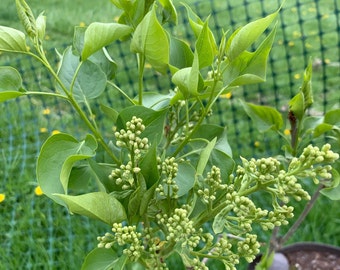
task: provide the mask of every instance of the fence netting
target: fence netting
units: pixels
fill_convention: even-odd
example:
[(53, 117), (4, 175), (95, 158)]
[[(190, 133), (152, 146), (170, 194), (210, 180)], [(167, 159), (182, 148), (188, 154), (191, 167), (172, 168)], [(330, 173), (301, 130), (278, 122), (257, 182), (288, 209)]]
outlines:
[[(81, 139), (87, 132), (68, 103), (52, 98), (23, 97), (0, 104), (0, 193), (6, 194), (6, 198), (0, 205), (0, 269), (9, 269), (8, 266), (18, 269), (79, 269), (84, 255), (96, 245), (96, 237), (109, 230), (106, 226), (83, 217), (70, 216), (67, 210), (53, 203), (44, 196), (37, 196), (35, 192), (36, 185), (35, 166), (40, 147), (46, 138), (54, 132), (68, 132)], [(313, 87), (315, 103), (309, 114), (319, 115), (329, 109), (340, 107), (339, 85), (340, 81), (340, 6), (338, 0), (293, 0), (286, 2), (279, 16), (277, 35), (269, 58), (266, 83), (241, 87), (229, 95), (221, 97), (217, 102), (214, 114), (210, 121), (224, 124), (228, 129), (228, 138), (236, 156), (242, 155), (246, 157), (276, 153), (280, 138), (270, 134), (260, 134), (244, 112), (238, 100), (240, 97), (246, 101), (275, 107), (284, 114), (288, 111), (288, 100), (296, 94), (303, 80), (303, 72), (310, 58), (313, 62)], [(211, 13), (210, 26), (218, 40), (224, 28), (233, 30), (253, 20), (270, 14), (279, 7), (281, 1), (271, 0), (224, 0), (203, 0), (190, 5), (204, 20)], [(36, 91), (54, 88), (54, 81), (37, 61), (27, 56), (14, 56), (0, 55), (0, 64), (13, 66), (19, 70), (23, 78), (25, 88)], [(118, 73), (115, 79), (117, 85), (130, 93), (137, 93), (135, 66), (135, 58), (129, 55), (129, 46), (118, 42), (109, 47), (112, 57), (118, 64)], [(147, 70), (145, 81), (147, 91), (161, 91), (166, 93), (172, 87), (171, 82), (160, 77), (151, 70)], [(103, 95), (95, 108), (96, 118), (102, 117), (99, 104), (125, 106), (122, 97), (113, 89), (108, 89)], [(185, 37), (189, 42), (194, 36), (189, 25), (185, 9), (179, 8), (179, 27), (175, 34)], [(112, 136), (112, 124), (108, 123), (101, 127), (108, 139)], [(56, 52), (52, 49), (47, 53), (52, 57)], [(54, 64), (58, 62), (56, 57)]]

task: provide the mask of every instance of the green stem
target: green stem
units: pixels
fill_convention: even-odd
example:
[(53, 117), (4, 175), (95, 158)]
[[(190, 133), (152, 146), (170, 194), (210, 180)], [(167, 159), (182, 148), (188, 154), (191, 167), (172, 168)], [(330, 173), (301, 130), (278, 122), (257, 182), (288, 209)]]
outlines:
[(133, 106), (135, 104), (134, 100), (129, 97), (123, 90), (114, 83), (110, 81), (107, 81), (107, 83), (113, 87), (121, 93)]
[(139, 87), (138, 91), (139, 95), (139, 105), (142, 105), (143, 103), (143, 81), (144, 73), (145, 59), (144, 55), (140, 54), (138, 54), (138, 65), (139, 81), (138, 79)]
[(194, 225), (196, 228), (200, 228), (203, 224), (210, 220), (214, 217), (223, 209), (227, 206), (227, 204), (226, 202), (222, 202), (210, 211), (207, 211), (203, 213), (204, 214), (200, 216), (198, 220), (195, 221)]
[(32, 91), (28, 91), (24, 93), (27, 95), (40, 95), (54, 97), (61, 98), (67, 100), (69, 99), (65, 96), (60, 94), (55, 93), (43, 92)]
[(71, 94), (66, 88), (63, 83), (53, 69), (45, 57), (41, 58), (34, 54), (30, 53), (27, 53), (37, 59), (40, 62), (45, 66), (58, 83), (65, 94), (66, 97), (62, 97), (68, 100), (84, 122), (94, 135), (99, 143), (101, 144), (104, 149), (113, 160), (115, 163), (119, 165), (121, 163), (111, 150), (110, 148), (98, 130), (93, 126), (91, 122), (87, 117), (77, 102)]

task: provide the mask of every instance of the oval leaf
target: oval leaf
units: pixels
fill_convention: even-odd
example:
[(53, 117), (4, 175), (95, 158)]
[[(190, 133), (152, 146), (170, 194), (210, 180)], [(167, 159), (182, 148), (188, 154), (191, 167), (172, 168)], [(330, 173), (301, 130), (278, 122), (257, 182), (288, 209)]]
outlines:
[(22, 79), (19, 72), (14, 68), (9, 66), (3, 66), (1, 67), (0, 68), (0, 92), (3, 91), (14, 90), (18, 91), (22, 89)]
[(65, 202), (68, 207), (70, 212), (82, 215), (102, 221), (110, 225), (124, 221), (126, 219), (126, 215), (125, 210), (123, 206), (115, 197), (104, 192), (94, 192), (92, 193), (87, 193), (82, 195), (74, 196), (67, 195), (61, 194), (53, 194), (57, 197)]
[(133, 52), (143, 54), (148, 62), (149, 62), (154, 69), (164, 74), (166, 73), (168, 67), (169, 61), (169, 41), (166, 32), (157, 20), (155, 7), (146, 15), (136, 29), (131, 42), (131, 49)]
[[(96, 248), (90, 252), (86, 257), (81, 269), (82, 270), (106, 270), (113, 269), (113, 267), (115, 267), (114, 269), (120, 270), (124, 269), (124, 266), (127, 260), (127, 255), (123, 255), (118, 258), (117, 259), (117, 255), (113, 249), (100, 248)], [(117, 266), (120, 265), (120, 268)]]
[[(51, 198), (59, 204), (65, 205), (63, 201), (52, 195), (55, 193), (67, 193), (69, 171), (76, 160), (89, 158), (95, 155), (95, 151), (97, 147), (97, 143), (95, 139), (92, 135), (88, 135), (85, 140), (79, 142), (73, 137), (67, 134), (60, 133), (49, 137), (42, 147), (37, 163), (37, 180), (45, 195)], [(78, 155), (79, 159), (76, 158)]]
[(25, 93), (21, 91), (23, 90), (22, 85), (22, 79), (18, 71), (15, 69), (11, 67), (7, 66), (2, 66), (4, 67), (0, 67), (0, 102), (1, 102), (21, 96), (26, 94)]
[(84, 45), (81, 56), (82, 56), (82, 60), (86, 60), (89, 56), (103, 47), (108, 45), (114, 41), (126, 36), (132, 32), (132, 28), (126, 25), (115, 23), (104, 23), (94, 22), (89, 25), (85, 32), (84, 41)]
[(259, 131), (262, 132), (268, 131), (269, 129), (278, 130), (283, 126), (283, 120), (281, 114), (275, 109), (270, 107), (257, 105), (252, 104), (241, 101), (241, 103), (244, 109), (248, 115), (253, 121)]
[[(87, 61), (81, 63), (78, 56), (73, 55), (71, 46), (65, 50), (62, 60), (62, 64), (58, 73), (60, 79), (66, 87), (70, 90), (73, 81), (74, 82), (72, 92), (75, 98), (79, 102), (83, 102), (89, 99), (95, 98), (101, 95), (104, 91), (106, 86), (107, 78), (105, 74), (99, 66), (92, 62), (87, 60)], [(76, 79), (74, 79), (74, 75), (79, 68)], [(80, 68), (78, 67), (81, 64)]]
[(25, 39), (25, 34), (22, 32), (13, 28), (2, 26), (0, 26), (0, 51), (15, 52), (28, 52)]

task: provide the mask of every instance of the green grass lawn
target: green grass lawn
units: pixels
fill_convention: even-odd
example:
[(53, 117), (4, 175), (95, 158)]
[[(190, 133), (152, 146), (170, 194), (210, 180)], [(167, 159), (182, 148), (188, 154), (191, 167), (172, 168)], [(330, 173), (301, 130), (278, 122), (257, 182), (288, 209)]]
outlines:
[[(45, 197), (36, 195), (35, 163), (41, 144), (55, 130), (75, 133), (76, 136), (82, 136), (86, 132), (70, 110), (68, 105), (51, 99), (23, 98), (0, 105), (0, 192), (7, 197), (0, 204), (0, 269), (79, 269), (86, 253), (97, 245), (96, 236), (104, 233), (108, 230), (107, 226), (85, 218), (69, 215), (65, 209), (53, 203)], [(315, 68), (313, 81), (316, 104), (311, 112), (318, 115), (326, 109), (339, 107), (339, 51), (338, 46), (339, 34), (336, 27), (338, 18), (334, 13), (335, 0), (314, 1), (308, 0), (300, 0), (298, 5), (293, 1), (286, 1), (286, 5), (281, 13), (277, 36), (269, 64), (267, 82), (260, 86), (241, 88), (234, 92), (231, 99), (221, 99), (212, 120), (221, 122), (228, 126), (229, 137), (236, 156), (269, 155), (277, 151), (281, 143), (276, 136), (259, 134), (240, 108), (238, 98), (273, 106), (286, 113), (288, 100), (297, 92), (302, 80), (303, 72), (309, 57), (313, 58)], [(40, 1), (32, 0), (28, 2), (36, 15), (44, 10), (47, 17), (47, 36), (46, 44), (50, 55), (54, 54), (53, 47), (61, 51), (72, 42), (73, 26), (83, 24), (88, 25), (91, 21), (112, 22), (118, 13), (109, 0), (94, 1), (88, 0), (79, 1), (53, 0)], [(246, 1), (248, 5), (240, 5), (241, 1), (217, 1), (213, 7), (205, 0), (199, 6), (192, 5), (205, 17), (212, 11), (211, 25), (216, 31), (216, 35), (220, 35), (219, 27), (232, 28), (273, 11), (278, 7), (277, 1), (257, 0)], [(322, 198), (291, 241), (318, 241), (340, 246), (339, 226), (340, 220), (339, 203)], [(22, 72), (25, 86), (30, 89), (43, 89), (53, 87), (53, 82), (41, 67), (31, 59), (1, 54), (0, 64), (8, 63), (16, 67)], [(136, 86), (129, 72), (129, 66), (134, 60), (122, 58), (125, 49), (118, 46), (111, 50), (114, 58), (123, 70), (117, 77), (119, 84), (133, 90)], [(1, 0), (0, 24), (20, 29), (13, 0)], [(169, 82), (158, 82), (150, 72), (148, 88), (168, 90)], [(120, 98), (110, 89), (102, 101), (108, 104), (115, 98)], [(109, 121), (104, 129), (108, 137), (112, 133)], [(184, 17), (184, 12), (180, 12), (180, 16)]]

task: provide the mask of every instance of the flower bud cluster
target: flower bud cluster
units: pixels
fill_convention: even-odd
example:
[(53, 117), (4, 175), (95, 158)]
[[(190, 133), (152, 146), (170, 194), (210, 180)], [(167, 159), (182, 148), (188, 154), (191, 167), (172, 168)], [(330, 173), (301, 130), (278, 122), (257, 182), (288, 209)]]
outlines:
[(306, 200), (310, 200), (310, 195), (305, 191), (300, 183), (298, 183), (298, 179), (293, 175), (291, 175), (283, 170), (281, 170), (277, 178), (278, 182), (277, 189), (277, 195), (279, 199), (286, 203), (290, 200), (288, 196), (292, 196), (295, 200), (299, 201), (303, 199)]
[[(226, 199), (231, 211), (233, 211), (237, 218), (234, 222), (237, 221), (237, 230), (240, 230), (244, 232), (250, 232), (252, 229), (252, 223), (257, 221), (261, 221), (261, 220), (268, 215), (268, 211), (257, 207), (252, 200), (247, 197), (238, 195), (239, 194), (235, 191), (226, 194)], [(229, 229), (232, 232), (234, 232), (234, 223)], [(228, 227), (228, 222), (227, 225)]]
[(260, 249), (260, 245), (257, 240), (257, 235), (253, 234), (246, 234), (246, 236), (244, 240), (238, 242), (238, 246), (237, 250), (240, 255), (241, 256), (245, 258), (248, 262), (252, 262), (256, 257), (256, 255), (260, 252), (259, 247)]
[(222, 235), (217, 241), (213, 249), (212, 248), (211, 254), (224, 258), (223, 260), (225, 264), (229, 266), (230, 269), (237, 269), (233, 266), (239, 263), (239, 255), (234, 253), (232, 249), (233, 245), (232, 244), (229, 240), (227, 236), (228, 235)]
[(191, 261), (190, 269), (197, 270), (209, 270), (209, 269), (205, 264), (205, 263), (197, 258), (193, 258)]
[(242, 159), (243, 167), (239, 166), (238, 167), (237, 173), (242, 175), (246, 174), (247, 176), (252, 177), (254, 181), (255, 180), (261, 184), (266, 184), (271, 181), (275, 180), (276, 177), (280, 169), (281, 165), (279, 161), (274, 158), (270, 157), (269, 158), (265, 158), (257, 159), (257, 160), (253, 158), (249, 161), (243, 158)]
[(306, 147), (301, 155), (297, 158), (293, 158), (289, 166), (288, 171), (289, 172), (296, 175), (300, 177), (311, 177), (316, 184), (319, 184), (320, 179), (325, 180), (333, 178), (331, 172), (332, 168), (329, 164), (334, 162), (339, 159), (339, 154), (332, 151), (330, 144), (326, 144), (320, 149), (315, 146), (310, 145)]
[(177, 175), (178, 171), (178, 163), (175, 162), (175, 157), (170, 157), (172, 158), (166, 158), (159, 166), (158, 164), (158, 169), (161, 170), (161, 174), (164, 178), (156, 189), (156, 193), (157, 192), (162, 196), (167, 196), (176, 199), (178, 198), (177, 191), (178, 193), (178, 186), (176, 183), (175, 179)]
[(294, 211), (294, 207), (285, 205), (280, 206), (276, 205), (278, 206), (275, 206), (274, 210), (269, 212), (268, 215), (268, 219), (269, 223), (264, 224), (266, 223), (261, 224), (263, 229), (269, 228), (267, 229), (273, 229), (275, 225), (276, 226), (278, 227), (283, 225), (287, 225), (288, 223), (287, 219), (289, 219), (293, 217), (294, 216), (293, 211)]
[(202, 229), (198, 230), (198, 231), (194, 228), (193, 221), (188, 218), (188, 211), (186, 205), (181, 208), (176, 208), (173, 213), (170, 217), (166, 214), (159, 214), (156, 216), (159, 224), (166, 226), (167, 232), (166, 241), (172, 241), (178, 243), (182, 243), (182, 247), (188, 248), (192, 251), (198, 245), (201, 239)]
[(202, 188), (198, 190), (198, 194), (206, 204), (213, 203), (213, 202), (216, 198), (216, 194), (218, 190), (222, 190), (226, 188), (228, 186), (222, 183), (221, 177), (221, 173), (219, 168), (215, 166), (213, 166), (205, 179), (204, 179)]
[(146, 150), (149, 148), (148, 139), (146, 138), (147, 137), (143, 138), (140, 137), (141, 133), (145, 130), (145, 127), (142, 122), (143, 122), (141, 118), (137, 118), (136, 116), (133, 116), (131, 120), (126, 123), (126, 131), (125, 129), (121, 129), (120, 131), (115, 132), (115, 136), (117, 141), (116, 144), (119, 147), (124, 147), (128, 149), (129, 149), (131, 155), (135, 156), (135, 158), (139, 158), (141, 154), (141, 151)]
[(125, 190), (130, 189), (134, 187), (135, 183), (134, 175), (140, 172), (140, 168), (138, 167), (133, 167), (132, 163), (130, 160), (126, 165), (122, 164), (119, 168), (112, 170), (111, 174), (109, 175), (109, 179), (114, 180), (116, 185), (121, 186), (123, 190)]
[(123, 250), (123, 254), (127, 255), (130, 261), (136, 261), (141, 255), (144, 250), (144, 246), (142, 245), (141, 238), (142, 234), (136, 231), (136, 226), (124, 226), (120, 223), (114, 223), (112, 227), (113, 234), (106, 233), (103, 237), (98, 237), (97, 240), (101, 242), (98, 245), (99, 248), (105, 247), (106, 248), (111, 248), (116, 242), (120, 246), (126, 246)]

